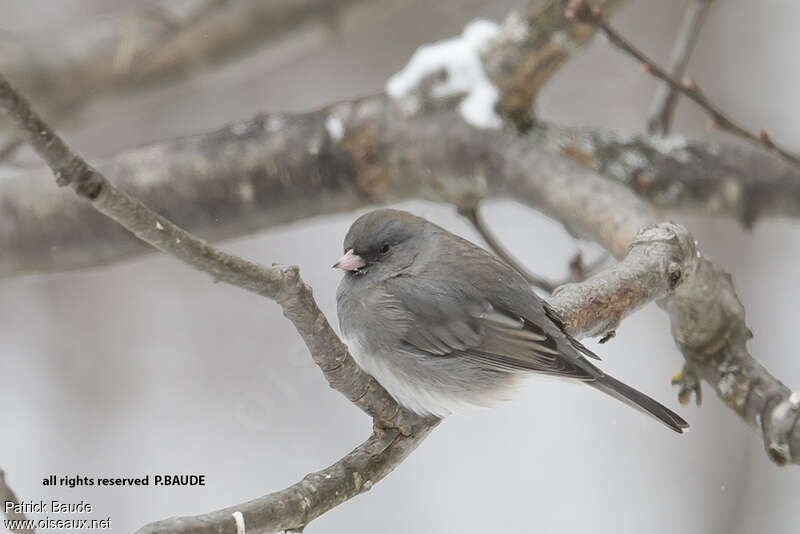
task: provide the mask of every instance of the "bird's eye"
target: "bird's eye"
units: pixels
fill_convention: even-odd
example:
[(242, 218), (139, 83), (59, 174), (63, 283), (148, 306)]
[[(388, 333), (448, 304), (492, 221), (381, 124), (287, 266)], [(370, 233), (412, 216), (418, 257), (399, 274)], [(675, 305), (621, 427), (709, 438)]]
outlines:
[(384, 254), (388, 252), (390, 248), (390, 244), (386, 243), (381, 247), (380, 251), (379, 249), (380, 254)]

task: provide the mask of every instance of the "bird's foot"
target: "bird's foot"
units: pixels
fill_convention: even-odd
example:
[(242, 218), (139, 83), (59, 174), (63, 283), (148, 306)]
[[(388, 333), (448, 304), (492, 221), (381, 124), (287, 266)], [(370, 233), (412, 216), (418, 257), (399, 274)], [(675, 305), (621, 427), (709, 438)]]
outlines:
[(671, 384), (675, 386), (679, 386), (678, 396), (679, 402), (683, 405), (687, 405), (691, 399), (692, 393), (695, 394), (696, 405), (700, 407), (702, 400), (702, 394), (699, 376), (693, 366), (685, 364), (682, 369), (671, 378)]

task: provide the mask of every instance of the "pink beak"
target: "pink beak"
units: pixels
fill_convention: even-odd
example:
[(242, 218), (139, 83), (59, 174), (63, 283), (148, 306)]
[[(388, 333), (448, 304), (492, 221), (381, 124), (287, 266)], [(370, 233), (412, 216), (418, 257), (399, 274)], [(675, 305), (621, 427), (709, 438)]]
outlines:
[(333, 268), (337, 268), (346, 271), (354, 271), (365, 266), (366, 264), (362, 257), (354, 253), (353, 249), (349, 249), (333, 266)]

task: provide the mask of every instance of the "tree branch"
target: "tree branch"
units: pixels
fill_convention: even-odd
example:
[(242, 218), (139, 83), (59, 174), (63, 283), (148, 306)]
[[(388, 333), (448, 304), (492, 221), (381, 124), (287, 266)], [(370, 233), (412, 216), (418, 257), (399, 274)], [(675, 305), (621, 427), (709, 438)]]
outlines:
[[(665, 298), (660, 304), (671, 318), (673, 338), (687, 360), (679, 383), (687, 380), (690, 390), (699, 387), (694, 377), (702, 378), (712, 385), (720, 399), (761, 435), (769, 458), (778, 465), (800, 464), (800, 394), (791, 390), (773, 376), (747, 352), (746, 343), (753, 335), (745, 324), (745, 314), (729, 275), (717, 268), (700, 254), (690, 233), (675, 223), (662, 223), (642, 229), (632, 243), (629, 254), (616, 266), (582, 283), (562, 286), (548, 301), (562, 316), (570, 333), (578, 337), (614, 330), (623, 316), (651, 300)], [(688, 402), (688, 396), (682, 395), (682, 403)]]
[(234, 513), (240, 513), (244, 519), (245, 532), (272, 532), (300, 530), (312, 520), (338, 505), (370, 489), (404, 459), (427, 435), (432, 429), (432, 425), (420, 428), (414, 435), (405, 438), (397, 429), (383, 430), (375, 433), (364, 443), (328, 468), (309, 474), (301, 481), (285, 489), (242, 504), (198, 516), (172, 518), (149, 524), (138, 530), (136, 534), (179, 533), (194, 534), (238, 534)]
[(461, 203), (457, 208), (459, 213), (467, 219), (479, 233), (488, 247), (501, 259), (510, 266), (519, 272), (527, 281), (531, 285), (552, 294), (554, 289), (560, 285), (536, 274), (531, 271), (517, 260), (502, 244), (494, 235), (480, 215), (477, 202), (471, 201)]
[(584, 0), (571, 0), (566, 14), (569, 19), (585, 23), (596, 27), (602, 31), (612, 44), (633, 57), (644, 65), (646, 71), (666, 83), (672, 89), (686, 96), (706, 111), (711, 118), (715, 127), (750, 141), (778, 155), (787, 161), (800, 167), (800, 158), (776, 145), (772, 140), (766, 130), (762, 129), (758, 135), (752, 133), (728, 117), (702, 93), (694, 82), (690, 81), (681, 82), (673, 78), (622, 36), (605, 21), (600, 10), (596, 8), (590, 8)]
[(456, 206), (460, 214), (466, 218), (475, 228), (479, 233), (488, 247), (501, 259), (517, 271), (527, 280), (529, 284), (550, 293), (560, 286), (569, 283), (582, 281), (598, 271), (601, 266), (606, 262), (607, 257), (603, 256), (597, 261), (588, 266), (584, 265), (580, 250), (570, 262), (570, 275), (562, 281), (553, 281), (532, 272), (524, 265), (510, 252), (498, 240), (480, 214), (477, 199), (465, 198), (460, 204)]
[[(682, 80), (693, 48), (712, 0), (692, 0), (685, 10), (671, 54), (668, 68), (671, 78)], [(647, 116), (647, 130), (649, 134), (664, 135), (669, 133), (671, 121), (678, 98), (676, 91), (665, 82), (661, 82), (658, 86)]]
[[(35, 43), (36, 49), (31, 51), (16, 46), (5, 54), (0, 54), (0, 70), (45, 111), (50, 121), (62, 122), (82, 110), (88, 102), (88, 97), (96, 98), (100, 94), (123, 90), (128, 91), (159, 83), (188, 77), (198, 69), (238, 57), (267, 41), (276, 40), (306, 25), (329, 20), (340, 12), (359, 4), (361, 0), (191, 0), (172, 13), (166, 6), (138, 8), (126, 16), (103, 20), (93, 25), (47, 33), (46, 44)], [(0, 160), (10, 155), (19, 145), (19, 140), (11, 138), (0, 149)]]
[[(5, 472), (0, 467), (0, 505), (2, 505), (2, 509), (0, 512), (5, 513), (6, 519), (14, 521), (27, 521), (27, 516), (23, 513), (14, 511), (13, 509), (6, 513), (5, 510), (5, 503), (9, 503), (19, 504), (19, 500), (13, 490), (8, 485), (5, 479)], [(35, 532), (34, 529), (13, 528), (9, 531), (16, 533), (31, 533)]]
[[(373, 418), (375, 431), (367, 441), (334, 465), (284, 491), (269, 495), (240, 511), (251, 530), (268, 529), (302, 529), (306, 523), (333, 507), (366, 490), (388, 473), (409, 454), (436, 424), (439, 420), (421, 418), (400, 407), (375, 380), (357, 366), (317, 305), (308, 286), (300, 279), (297, 267), (276, 265), (266, 268), (218, 250), (152, 211), (143, 204), (112, 185), (106, 178), (73, 152), (30, 107), (29, 103), (0, 76), (0, 107), (6, 112), (25, 139), (50, 167), (59, 185), (69, 186), (95, 209), (120, 224), (143, 241), (212, 276), (215, 281), (223, 281), (276, 301), (282, 307), (284, 315), (292, 322), (330, 384)], [(234, 531), (235, 522), (229, 518)]]
[(752, 335), (745, 321), (745, 314), (729, 275), (703, 257), (690, 233), (679, 225), (660, 223), (652, 209), (630, 191), (589, 171), (565, 164), (550, 166), (551, 162), (534, 153), (520, 150), (512, 153), (507, 163), (513, 185), (508, 192), (512, 197), (550, 214), (577, 233), (591, 236), (622, 260), (620, 264), (581, 283), (566, 285), (548, 300), (564, 319), (568, 330), (576, 336), (595, 335), (615, 329), (620, 319), (649, 300), (661, 298), (660, 304), (670, 316), (673, 337), (686, 360), (685, 377), (698, 376), (712, 385), (720, 399), (749, 425), (761, 433), (768, 456), (778, 465), (800, 464), (800, 397), (767, 371), (747, 350), (746, 344)]
[(608, 178), (623, 183), (661, 209), (689, 213), (699, 213), (721, 217), (733, 217), (750, 229), (758, 219), (783, 217), (794, 218), (800, 217), (800, 171), (791, 163), (761, 150), (693, 141), (679, 136), (633, 136), (599, 128), (571, 127), (567, 128), (552, 124), (539, 124), (536, 129), (541, 143), (579, 163), (601, 173)]
[[(532, 107), (537, 94), (546, 83), (594, 34), (593, 27), (574, 25), (564, 16), (569, 0), (548, 0), (543, 5), (539, 2), (531, 2), (524, 15), (514, 12), (510, 13), (503, 22), (499, 36), (491, 41), (481, 55), (486, 73), (500, 92), (500, 99), (496, 106), (497, 112), (516, 126), (519, 131), (525, 131), (533, 125)], [(610, 14), (625, 5), (625, 0), (598, 0), (596, 4)]]
[[(493, 159), (507, 157), (513, 142), (536, 154), (568, 157), (630, 187), (662, 209), (732, 216), (751, 226), (759, 217), (800, 217), (800, 171), (763, 151), (693, 142), (680, 138), (633, 137), (595, 128), (566, 128), (540, 122), (526, 135), (513, 138), (502, 133), (472, 129), (449, 109), (407, 117), (390, 99), (380, 96), (335, 105), (313, 113), (293, 115), (279, 114), (262, 115), (215, 131), (126, 151), (96, 166), (103, 174), (115, 176), (118, 186), (186, 229), (214, 241), (235, 237), (305, 218), (349, 211), (371, 204), (418, 198), (456, 203), (464, 196), (458, 191), (475, 189), (478, 180), (480, 197), (492, 196), (508, 179), (496, 165), (487, 173)], [(53, 189), (46, 173), (39, 172), (2, 180), (0, 189), (0, 278), (22, 273), (58, 271), (106, 264), (148, 251), (137, 239), (64, 191)], [(333, 137), (328, 130), (329, 121), (342, 125), (342, 136)], [(445, 137), (440, 135), (442, 127), (452, 128)]]

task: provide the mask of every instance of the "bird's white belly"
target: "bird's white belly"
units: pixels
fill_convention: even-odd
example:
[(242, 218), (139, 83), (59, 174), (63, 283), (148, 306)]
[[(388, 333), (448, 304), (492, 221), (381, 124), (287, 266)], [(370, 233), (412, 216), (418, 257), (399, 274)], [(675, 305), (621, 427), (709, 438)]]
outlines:
[(377, 357), (369, 352), (357, 334), (350, 333), (350, 335), (343, 334), (344, 340), (357, 364), (366, 372), (376, 379), (399, 404), (416, 413), (425, 416), (430, 415), (441, 417), (464, 411), (468, 408), (490, 406), (501, 400), (508, 400), (513, 387), (485, 391), (463, 390), (448, 390), (424, 380), (413, 380), (405, 373), (398, 368), (398, 363), (389, 361), (386, 357)]

